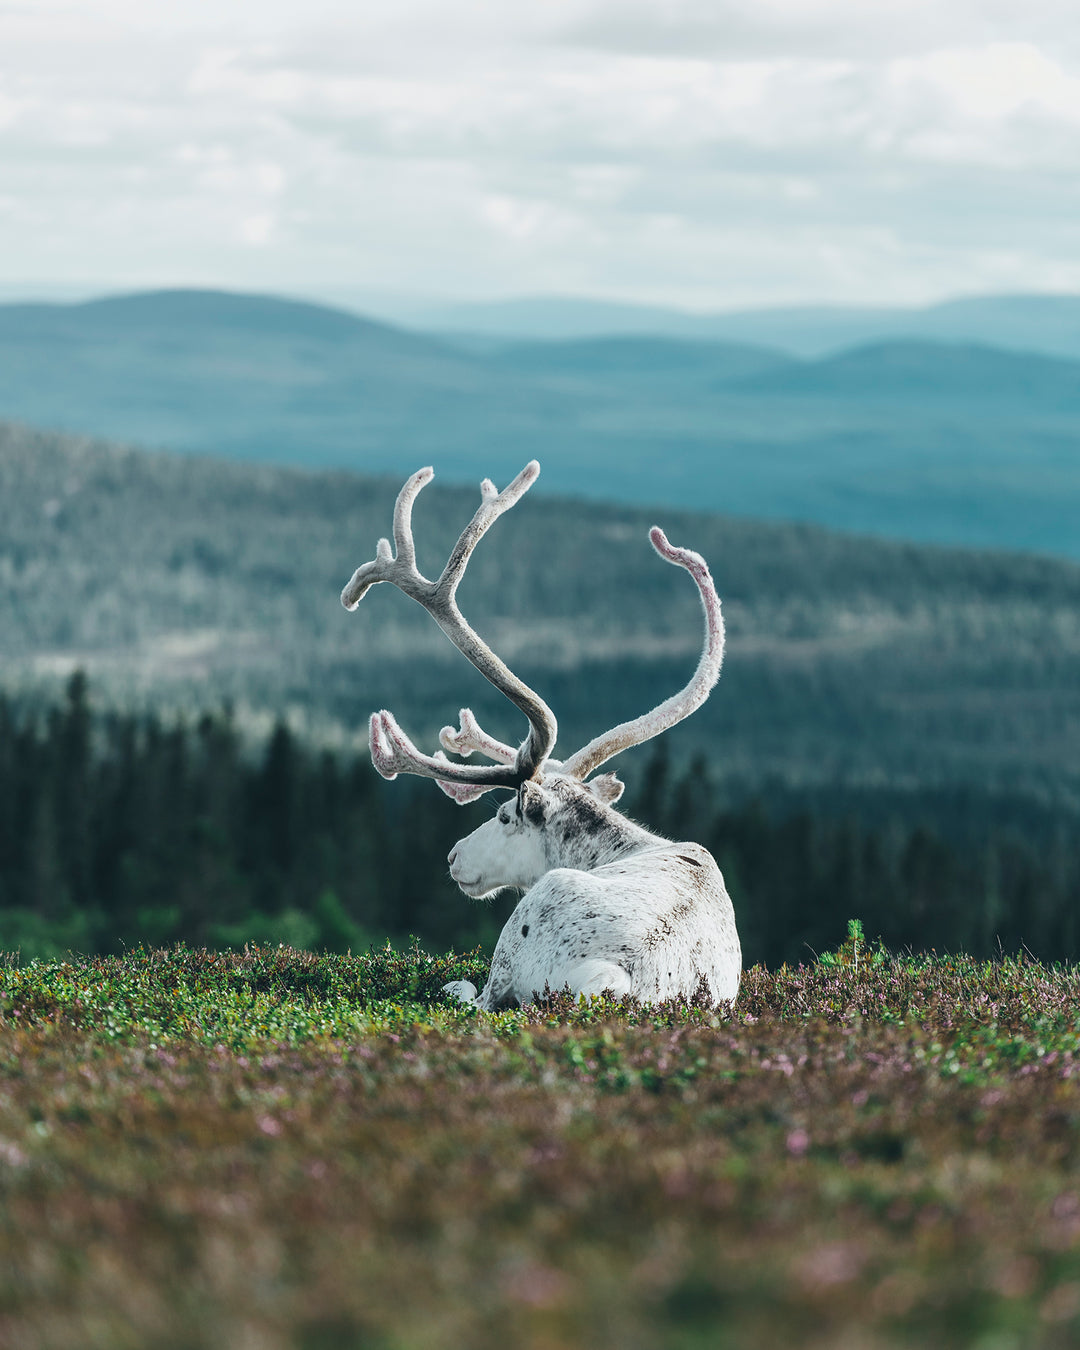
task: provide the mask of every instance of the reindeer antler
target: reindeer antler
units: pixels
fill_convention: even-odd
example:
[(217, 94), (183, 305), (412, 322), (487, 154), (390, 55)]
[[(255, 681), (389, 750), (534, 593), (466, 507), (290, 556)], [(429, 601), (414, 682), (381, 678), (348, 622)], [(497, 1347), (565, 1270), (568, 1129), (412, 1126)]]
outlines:
[(474, 548), (494, 521), (517, 502), (537, 478), (540, 464), (532, 460), (500, 494), (488, 478), (481, 483), (481, 505), (457, 542), (438, 580), (432, 583), (416, 567), (411, 517), (415, 497), (435, 475), (430, 467), (419, 470), (405, 483), (396, 501), (393, 529), (396, 553), (385, 538), (378, 541), (375, 559), (357, 569), (341, 596), (343, 606), (353, 611), (371, 586), (384, 581), (392, 583), (426, 609), (462, 654), (525, 714), (530, 724), (530, 733), (517, 752), (483, 733), (470, 712), (463, 709), (461, 732), (444, 727), (441, 740), (446, 747), (468, 755), (476, 748), (503, 762), (488, 766), (453, 765), (441, 751), (435, 757), (422, 754), (403, 732), (390, 712), (383, 710), (371, 715), (371, 756), (378, 772), (391, 780), (401, 771), (435, 779), (458, 801), (471, 800), (493, 786), (515, 787), (536, 776), (555, 742), (558, 727), (553, 713), (538, 695), (523, 683), (470, 627), (457, 606), (455, 594)]
[(510, 764), (515, 762), (517, 752), (513, 747), (499, 741), (482, 730), (470, 708), (462, 708), (460, 712), (460, 729), (456, 730), (450, 726), (442, 727), (440, 734), (440, 744), (446, 749), (467, 758), (476, 750), (499, 763)]
[[(687, 685), (648, 713), (619, 725), (597, 737), (563, 763), (550, 759), (545, 763), (548, 770), (582, 781), (615, 755), (655, 737), (692, 714), (704, 702), (719, 676), (724, 652), (725, 633), (720, 600), (705, 560), (696, 552), (671, 545), (661, 527), (652, 527), (649, 537), (656, 551), (667, 561), (686, 569), (697, 584), (705, 615), (705, 635), (702, 653), (697, 669)], [(441, 740), (445, 748), (468, 754), (474, 749), (508, 763), (515, 751), (491, 738), (478, 724), (468, 709), (461, 712), (461, 731), (443, 728)]]
[(581, 781), (614, 755), (654, 737), (686, 718), (704, 702), (719, 676), (724, 652), (725, 634), (720, 601), (705, 560), (693, 551), (672, 546), (661, 529), (655, 525), (648, 534), (654, 547), (664, 559), (687, 570), (697, 584), (705, 614), (705, 640), (697, 669), (687, 686), (648, 713), (619, 725), (597, 737), (565, 761), (559, 771)]

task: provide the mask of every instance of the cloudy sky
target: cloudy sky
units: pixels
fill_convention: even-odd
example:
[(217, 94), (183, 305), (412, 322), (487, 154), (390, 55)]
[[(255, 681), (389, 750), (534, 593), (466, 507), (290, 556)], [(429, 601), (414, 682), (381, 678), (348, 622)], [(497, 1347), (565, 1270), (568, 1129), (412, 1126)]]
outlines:
[(548, 0), (534, 5), (495, 0), (0, 0), (0, 293), (207, 283), (297, 293), (477, 298), (560, 292), (709, 309), (808, 301), (918, 303), (949, 295), (1026, 290), (1080, 290), (1080, 31), (1075, 0)]

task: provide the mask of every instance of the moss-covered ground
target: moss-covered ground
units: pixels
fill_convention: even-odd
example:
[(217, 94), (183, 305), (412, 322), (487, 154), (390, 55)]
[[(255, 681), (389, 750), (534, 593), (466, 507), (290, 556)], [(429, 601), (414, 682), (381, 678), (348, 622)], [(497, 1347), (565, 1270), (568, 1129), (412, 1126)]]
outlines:
[(1018, 958), (986, 963), (935, 955), (899, 958), (865, 947), (856, 931), (839, 951), (809, 966), (749, 970), (734, 1008), (550, 1002), (494, 1017), (447, 1005), (437, 991), (447, 978), (484, 978), (482, 959), (377, 951), (365, 956), (318, 956), (275, 947), (220, 954), (184, 948), (0, 968), (0, 1346), (14, 1350), (351, 1350), (712, 1348), (962, 1346), (1007, 1350), (1080, 1343), (1080, 974)]

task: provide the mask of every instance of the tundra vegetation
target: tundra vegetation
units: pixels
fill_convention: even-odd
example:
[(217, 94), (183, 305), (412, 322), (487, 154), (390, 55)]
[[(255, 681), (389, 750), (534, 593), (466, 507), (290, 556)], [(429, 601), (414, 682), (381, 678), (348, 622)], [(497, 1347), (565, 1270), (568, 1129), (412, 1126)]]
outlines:
[(1080, 986), (1076, 970), (1028, 959), (890, 955), (853, 924), (840, 947), (805, 965), (747, 969), (735, 1006), (549, 1001), (493, 1015), (440, 998), (446, 979), (484, 980), (484, 959), (379, 948), (359, 956), (302, 953), (283, 946), (222, 953), (184, 947), (0, 967), (0, 1340), (13, 1347), (386, 1347), (602, 1347), (955, 1346), (1068, 1347), (1080, 1336)]

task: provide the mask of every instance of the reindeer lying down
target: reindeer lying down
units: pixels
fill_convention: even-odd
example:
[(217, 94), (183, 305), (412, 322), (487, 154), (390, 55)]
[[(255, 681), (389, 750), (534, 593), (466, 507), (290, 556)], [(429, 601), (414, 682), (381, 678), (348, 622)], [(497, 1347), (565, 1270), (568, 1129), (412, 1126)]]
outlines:
[(483, 767), (452, 762), (442, 750), (429, 757), (417, 749), (386, 710), (371, 715), (370, 742), (374, 767), (388, 780), (404, 772), (432, 778), (457, 802), (471, 801), (495, 787), (514, 790), (492, 819), (455, 845), (449, 855), (451, 875), (465, 895), (487, 898), (508, 887), (525, 891), (495, 947), (489, 980), (481, 994), (465, 980), (446, 986), (446, 991), (489, 1011), (526, 1003), (547, 990), (589, 995), (607, 991), (648, 1002), (691, 997), (703, 986), (713, 1001), (735, 999), (741, 977), (741, 952), (732, 905), (712, 855), (696, 843), (672, 843), (647, 831), (613, 809), (624, 788), (612, 773), (589, 777), (616, 753), (649, 740), (688, 716), (705, 701), (719, 674), (725, 639), (720, 604), (706, 564), (697, 553), (671, 546), (658, 526), (649, 531), (651, 542), (662, 558), (687, 570), (698, 586), (705, 612), (705, 642), (699, 665), (688, 686), (646, 715), (611, 729), (562, 762), (551, 758), (558, 727), (551, 711), (474, 632), (459, 610), (454, 596), (474, 547), (493, 522), (520, 499), (540, 473), (533, 460), (501, 494), (484, 479), (481, 506), (459, 539), (438, 581), (429, 581), (417, 570), (411, 523), (412, 503), (434, 474), (428, 467), (411, 476), (399, 495), (394, 516), (395, 554), (387, 540), (379, 540), (375, 559), (358, 569), (342, 593), (342, 603), (352, 611), (372, 585), (387, 580), (425, 607), (456, 647), (526, 715), (531, 730), (517, 750), (485, 734), (468, 708), (461, 711), (459, 729), (443, 728), (442, 747), (467, 759), (476, 751), (495, 762)]

